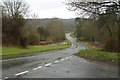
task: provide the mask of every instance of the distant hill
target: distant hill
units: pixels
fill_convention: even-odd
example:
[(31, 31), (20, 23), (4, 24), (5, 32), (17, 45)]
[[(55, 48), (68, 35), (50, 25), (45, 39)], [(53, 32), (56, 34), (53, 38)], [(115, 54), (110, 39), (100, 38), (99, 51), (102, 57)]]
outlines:
[[(36, 27), (40, 26), (39, 27), (43, 26), (41, 27), (46, 27), (46, 26), (51, 19), (47, 18), (43, 19), (26, 19), (27, 24), (33, 25), (34, 26), (38, 26)], [(61, 19), (60, 18), (61, 22), (62, 20), (65, 26), (65, 31), (67, 32), (71, 32), (75, 31), (75, 20), (71, 18), (72, 19)]]

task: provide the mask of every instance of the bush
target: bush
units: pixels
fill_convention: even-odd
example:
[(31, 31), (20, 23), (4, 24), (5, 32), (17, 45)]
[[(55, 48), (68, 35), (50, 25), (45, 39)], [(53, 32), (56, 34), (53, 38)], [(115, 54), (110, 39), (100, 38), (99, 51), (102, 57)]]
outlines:
[(105, 45), (105, 49), (104, 47), (105, 51), (114, 52), (120, 52), (120, 50), (118, 46), (118, 40), (115, 40), (111, 39), (107, 41)]
[(29, 38), (29, 44), (31, 45), (35, 45), (39, 44), (39, 38), (37, 36), (33, 35), (32, 34)]
[(28, 44), (28, 39), (26, 38), (21, 38), (20, 41), (20, 46), (24, 48), (26, 48)]

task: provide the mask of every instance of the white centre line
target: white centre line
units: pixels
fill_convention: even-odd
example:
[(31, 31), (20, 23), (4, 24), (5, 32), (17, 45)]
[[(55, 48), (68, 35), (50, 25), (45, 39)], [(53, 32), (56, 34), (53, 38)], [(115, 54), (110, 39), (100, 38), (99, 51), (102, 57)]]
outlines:
[(68, 57), (65, 58), (66, 60), (70, 58)]
[(61, 61), (56, 61), (53, 63), (59, 63)]
[(3, 78), (6, 79), (8, 79), (8, 77)]
[(45, 66), (46, 67), (51, 65), (53, 63), (49, 63), (43, 66)]
[(42, 66), (40, 66), (36, 68), (33, 68), (33, 70), (36, 70), (42, 68)]
[(23, 72), (21, 72), (14, 75), (17, 76), (30, 72), (29, 71), (25, 71)]
[(64, 61), (66, 59), (62, 59), (59, 61)]

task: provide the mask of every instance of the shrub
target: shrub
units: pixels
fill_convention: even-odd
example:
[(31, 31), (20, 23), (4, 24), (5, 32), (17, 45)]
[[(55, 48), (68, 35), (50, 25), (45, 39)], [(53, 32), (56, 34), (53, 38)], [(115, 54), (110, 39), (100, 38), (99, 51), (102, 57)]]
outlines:
[(107, 41), (105, 45), (105, 49), (104, 47), (105, 51), (114, 52), (120, 52), (120, 49), (117, 48), (119, 48), (118, 45), (118, 40), (115, 40), (111, 39)]

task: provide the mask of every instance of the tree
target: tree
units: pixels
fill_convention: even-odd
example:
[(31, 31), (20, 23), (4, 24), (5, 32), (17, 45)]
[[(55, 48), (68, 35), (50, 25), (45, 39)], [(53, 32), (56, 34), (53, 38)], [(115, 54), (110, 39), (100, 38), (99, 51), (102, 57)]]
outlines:
[(80, 14), (82, 13), (87, 14), (91, 14), (89, 15), (94, 14), (98, 15), (102, 14), (103, 15), (107, 13), (105, 13), (105, 12), (107, 8), (114, 8), (114, 10), (108, 11), (110, 12), (106, 14), (108, 14), (111, 13), (115, 12), (119, 13), (120, 11), (120, 1), (114, 0), (116, 1), (106, 1), (102, 2), (104, 1), (99, 1), (99, 0), (95, 2), (96, 1), (92, 2), (94, 1), (84, 0), (85, 1), (77, 0), (73, 0), (69, 1), (65, 4), (69, 6), (69, 10), (74, 11), (78, 11), (78, 14), (82, 15)]
[(61, 20), (57, 18), (53, 18), (48, 24), (47, 26), (47, 30), (49, 34), (49, 40), (64, 40), (65, 38), (65, 34), (64, 25), (62, 21), (59, 21)]
[(25, 24), (24, 17), (26, 17), (28, 15), (29, 7), (26, 2), (25, 2), (22, 0), (4, 0), (3, 3), (4, 4), (3, 7), (2, 16), (3, 14), (2, 21), (3, 19), (2, 23), (3, 21), (2, 25), (3, 23), (2, 27), (3, 25), (2, 29), (3, 27), (2, 33), (3, 31), (3, 43), (9, 44), (10, 43), (16, 45), (23, 46), (21, 47), (25, 47), (27, 46), (26, 42), (27, 44), (27, 37), (24, 36), (21, 32), (22, 32), (22, 28), (23, 28)]
[(76, 29), (75, 33), (74, 33), (77, 38), (78, 38), (79, 40), (82, 35), (82, 28), (81, 30), (82, 25), (81, 18), (77, 18), (75, 19), (76, 23)]
[(81, 40), (81, 39), (90, 40), (88, 41), (92, 41), (95, 42), (93, 41), (98, 40), (97, 37), (97, 27), (94, 27), (97, 25), (93, 22), (95, 21), (90, 19), (76, 18), (75, 21), (77, 22), (76, 27), (76, 29), (75, 34), (77, 38)]
[(45, 29), (43, 28), (45, 27), (38, 27), (37, 30), (40, 36), (40, 41), (44, 41), (47, 40), (48, 35), (49, 35), (47, 30)]
[(0, 48), (2, 45), (1, 46), (2, 41), (2, 7), (0, 5)]
[[(81, 14), (81, 13), (85, 14), (89, 14), (89, 16), (93, 14), (94, 16), (100, 19), (104, 24), (103, 25), (108, 23), (109, 20), (109, 24), (110, 24), (110, 20), (114, 20), (112, 21), (111, 22), (114, 22), (111, 24), (114, 24), (115, 21), (118, 21), (118, 17), (120, 16), (119, 13), (120, 15), (120, 1), (105, 1), (99, 2), (99, 0), (95, 2), (87, 2), (89, 1), (85, 2), (81, 2), (80, 0), (72, 0), (68, 2), (67, 1), (67, 5), (71, 7), (68, 9), (74, 11), (78, 10), (78, 14), (82, 15)], [(107, 24), (106, 26), (103, 26), (107, 28), (110, 34), (111, 37), (112, 35), (112, 33), (109, 27), (108, 26)], [(104, 16), (104, 19), (101, 20), (101, 18), (103, 18)], [(112, 19), (111, 17), (112, 15)], [(103, 20), (105, 21), (102, 21)]]
[[(99, 0), (95, 2), (91, 2), (87, 0), (86, 2), (82, 2), (79, 0), (70, 0), (72, 1), (68, 1), (67, 4), (69, 6), (69, 10), (73, 11), (77, 11), (80, 16), (82, 12), (82, 14), (86, 17), (87, 16), (88, 18), (88, 15), (90, 19), (92, 14), (93, 15), (95, 15), (91, 18), (96, 20), (95, 23), (98, 23), (98, 26), (95, 27), (98, 27), (100, 33), (100, 30), (103, 30), (102, 33), (103, 31), (105, 35), (104, 34), (104, 38), (105, 36), (106, 35), (109, 35), (106, 37), (107, 39), (107, 40), (106, 46), (108, 46), (104, 49), (109, 50), (116, 52), (115, 51), (119, 48), (118, 47), (116, 44), (118, 41), (118, 26), (120, 26), (119, 24), (120, 12), (120, 2), (119, 0), (111, 1), (102, 1), (100, 2)], [(110, 45), (107, 45), (108, 43), (109, 44), (110, 42)], [(117, 49), (115, 49), (116, 47)], [(119, 25), (116, 25), (117, 24)]]

